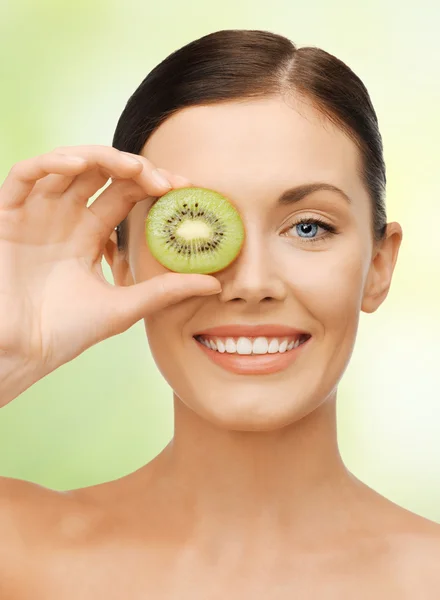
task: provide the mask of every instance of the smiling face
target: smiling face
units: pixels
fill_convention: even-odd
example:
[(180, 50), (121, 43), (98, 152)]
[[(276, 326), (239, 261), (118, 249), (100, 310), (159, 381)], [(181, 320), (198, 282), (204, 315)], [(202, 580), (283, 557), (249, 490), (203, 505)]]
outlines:
[[(178, 398), (202, 417), (222, 427), (239, 430), (272, 430), (292, 423), (315, 409), (334, 392), (352, 353), (361, 309), (371, 312), (382, 302), (388, 289), (400, 239), (376, 261), (372, 232), (372, 205), (359, 174), (360, 156), (356, 145), (341, 131), (327, 121), (309, 105), (288, 103), (278, 98), (186, 108), (169, 118), (153, 133), (141, 153), (155, 165), (188, 178), (194, 186), (209, 188), (227, 196), (241, 214), (247, 235), (240, 255), (230, 266), (215, 275), (223, 286), (218, 296), (192, 298), (166, 309), (145, 321), (149, 343), (156, 363)], [(149, 206), (145, 202), (137, 204), (129, 215), (129, 263), (125, 283), (140, 282), (167, 271), (152, 256), (145, 241), (144, 223)], [(268, 338), (273, 354), (239, 356), (218, 350), (236, 349), (227, 338), (236, 342), (240, 336), (239, 349), (248, 352), (256, 337)], [(321, 182), (342, 190), (320, 189), (285, 194), (288, 189)], [(199, 334), (217, 344), (217, 351), (208, 348), (193, 337)], [(300, 331), (311, 336), (304, 345), (291, 349)], [(233, 330), (233, 326), (264, 326), (259, 331)], [(265, 351), (265, 340), (260, 338), (252, 348)]]

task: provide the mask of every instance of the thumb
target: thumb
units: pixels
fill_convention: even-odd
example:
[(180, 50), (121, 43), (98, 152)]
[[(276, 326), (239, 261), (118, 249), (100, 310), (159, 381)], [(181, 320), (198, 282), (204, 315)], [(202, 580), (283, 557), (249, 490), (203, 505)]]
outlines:
[(193, 296), (203, 296), (216, 294), (221, 291), (221, 284), (215, 277), (201, 274), (184, 274), (172, 272), (157, 276), (145, 281), (129, 286), (114, 286), (114, 315), (119, 322), (118, 328), (121, 334), (142, 318), (171, 305)]

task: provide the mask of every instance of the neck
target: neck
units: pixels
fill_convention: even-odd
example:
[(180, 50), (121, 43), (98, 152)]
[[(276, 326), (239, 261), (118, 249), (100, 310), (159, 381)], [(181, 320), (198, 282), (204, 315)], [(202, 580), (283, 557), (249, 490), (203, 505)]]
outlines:
[(202, 419), (178, 399), (174, 397), (175, 413), (175, 434), (173, 439), (156, 460), (155, 473), (165, 485), (163, 497), (172, 498), (176, 511), (181, 511), (182, 517), (191, 527), (206, 523), (211, 531), (218, 535), (246, 533), (251, 530), (253, 538), (259, 528), (264, 531), (276, 529), (298, 533), (302, 527), (310, 537), (311, 523), (316, 525), (317, 535), (322, 534), (323, 523), (327, 528), (333, 519), (332, 513), (340, 515), (349, 496), (356, 486), (355, 479), (344, 465), (338, 450), (336, 420), (336, 394), (309, 415), (282, 429), (268, 432), (244, 432), (221, 429)]

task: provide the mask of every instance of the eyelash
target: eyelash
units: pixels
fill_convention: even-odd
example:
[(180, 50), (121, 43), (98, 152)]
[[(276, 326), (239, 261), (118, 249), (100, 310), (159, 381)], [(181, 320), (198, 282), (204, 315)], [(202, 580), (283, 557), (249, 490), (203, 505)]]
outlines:
[(298, 236), (302, 241), (311, 242), (315, 242), (322, 241), (333, 235), (337, 235), (339, 232), (334, 226), (318, 218), (314, 217), (302, 217), (294, 222), (288, 227), (287, 231), (289, 231), (295, 227), (300, 224), (315, 224), (323, 228), (326, 232), (325, 234), (319, 237), (310, 238), (306, 238)]

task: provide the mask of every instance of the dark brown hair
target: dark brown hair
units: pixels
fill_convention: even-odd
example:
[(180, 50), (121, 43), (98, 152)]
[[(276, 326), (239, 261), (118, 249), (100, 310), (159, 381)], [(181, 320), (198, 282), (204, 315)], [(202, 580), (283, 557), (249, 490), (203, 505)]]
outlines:
[[(315, 47), (298, 48), (286, 37), (268, 31), (252, 30), (222, 30), (204, 36), (173, 52), (152, 70), (129, 99), (119, 119), (113, 138), (113, 148), (140, 155), (148, 137), (171, 115), (184, 107), (281, 95), (288, 95), (305, 98), (323, 115), (344, 131), (356, 144), (360, 152), (360, 173), (371, 199), (373, 236), (377, 242), (383, 238), (386, 228), (385, 194), (386, 176), (382, 142), (376, 114), (366, 88), (358, 76), (342, 61), (323, 50)], [(118, 249), (124, 253), (127, 248), (127, 219), (117, 226)]]

